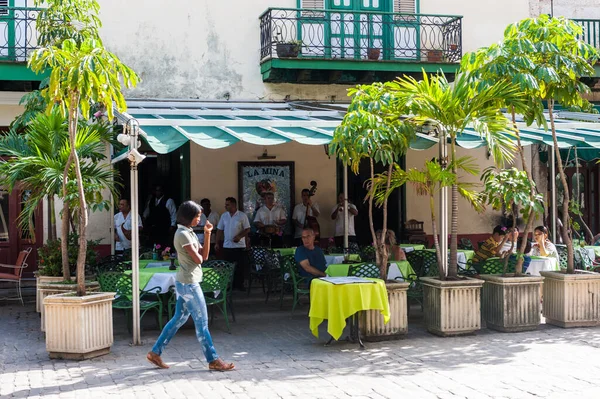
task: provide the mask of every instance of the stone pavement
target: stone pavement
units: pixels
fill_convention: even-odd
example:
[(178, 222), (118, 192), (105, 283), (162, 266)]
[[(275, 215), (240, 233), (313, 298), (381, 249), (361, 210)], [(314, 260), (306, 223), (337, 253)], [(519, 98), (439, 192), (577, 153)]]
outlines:
[(564, 329), (543, 325), (535, 332), (507, 334), (483, 330), (471, 336), (452, 338), (438, 338), (427, 333), (422, 326), (422, 315), (417, 306), (413, 308), (408, 335), (405, 340), (366, 344), (366, 350), (359, 350), (356, 344), (335, 341), (329, 348), (323, 345), (327, 336), (324, 323), (318, 340), (308, 330), (307, 306), (300, 307), (292, 318), (289, 300), (281, 311), (276, 299), (265, 305), (260, 294), (249, 298), (240, 293), (235, 299), (237, 323), (232, 323), (232, 334), (226, 333), (222, 317), (216, 317), (210, 329), (218, 352), (224, 359), (236, 362), (236, 371), (227, 373), (209, 372), (190, 322), (181, 330), (166, 349), (163, 359), (172, 366), (167, 370), (156, 369), (146, 362), (145, 355), (159, 334), (152, 316), (144, 318), (142, 337), (145, 343), (140, 347), (129, 346), (130, 338), (122, 313), (115, 314), (115, 342), (110, 355), (82, 362), (49, 360), (45, 349), (44, 334), (39, 331), (39, 318), (31, 296), (25, 307), (0, 302), (0, 398), (22, 397), (71, 398), (335, 398), (600, 398), (600, 328)]

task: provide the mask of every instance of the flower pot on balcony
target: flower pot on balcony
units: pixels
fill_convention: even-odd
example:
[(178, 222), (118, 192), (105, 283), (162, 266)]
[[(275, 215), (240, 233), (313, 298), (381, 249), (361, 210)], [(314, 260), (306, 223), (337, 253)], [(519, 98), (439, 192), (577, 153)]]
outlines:
[(480, 292), (484, 281), (478, 279), (466, 278), (458, 280), (444, 281), (431, 277), (423, 277), (422, 280), (424, 296), (424, 315), (427, 328), (430, 333), (441, 336), (452, 336), (473, 333), (481, 328)]
[(381, 49), (379, 48), (367, 48), (367, 58), (370, 60), (379, 60)]
[(427, 61), (432, 62), (442, 62), (443, 58), (443, 54), (442, 50), (428, 50), (427, 53)]
[(369, 310), (360, 312), (360, 326), (362, 338), (366, 341), (378, 341), (399, 339), (406, 335), (408, 329), (407, 312), (407, 290), (410, 284), (403, 282), (395, 282), (393, 283), (386, 283), (390, 312), (390, 319), (387, 324), (384, 324), (383, 316), (379, 310)]
[(84, 296), (78, 296), (73, 293), (65, 293), (48, 296), (44, 300), (44, 306), (47, 320), (46, 337), (46, 347), (51, 359), (62, 359), (83, 360), (109, 353), (113, 342), (113, 331), (112, 302), (116, 293), (89, 293)]
[(482, 290), (482, 306), (483, 318), (486, 322), (487, 328), (505, 332), (516, 332), (534, 330), (538, 328), (541, 318), (540, 314), (541, 308), (540, 287), (545, 278), (536, 276), (524, 276), (516, 277), (509, 275), (505, 276), (493, 275), (483, 275), (479, 277), (485, 281)]
[(543, 286), (543, 315), (546, 319), (546, 323), (566, 328), (600, 325), (600, 273), (580, 271), (574, 274), (567, 274), (563, 272), (547, 271), (541, 271), (540, 274), (545, 278)]
[[(51, 282), (43, 284), (38, 285), (40, 296), (41, 331), (46, 331), (46, 317), (45, 310), (44, 301), (47, 296), (58, 294), (67, 293), (71, 293), (76, 292), (77, 288), (77, 283), (63, 283), (62, 279), (58, 282)], [(99, 291), (99, 286), (98, 282), (86, 282), (86, 290), (89, 292), (95, 292)]]
[(279, 58), (294, 58), (298, 57), (300, 46), (296, 43), (276, 43), (276, 53)]

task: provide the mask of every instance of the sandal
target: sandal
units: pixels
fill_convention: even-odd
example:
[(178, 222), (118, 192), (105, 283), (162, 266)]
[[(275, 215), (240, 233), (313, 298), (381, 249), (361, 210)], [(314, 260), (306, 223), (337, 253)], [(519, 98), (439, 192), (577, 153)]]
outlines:
[(234, 369), (235, 367), (234, 363), (226, 363), (222, 360), (220, 358), (209, 363), (209, 370), (219, 371), (223, 372), (226, 371), (230, 371)]

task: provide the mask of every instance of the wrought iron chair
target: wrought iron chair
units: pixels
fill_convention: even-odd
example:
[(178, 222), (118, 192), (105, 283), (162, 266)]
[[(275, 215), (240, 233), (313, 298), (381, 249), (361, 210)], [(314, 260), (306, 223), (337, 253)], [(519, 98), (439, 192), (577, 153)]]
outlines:
[[(227, 310), (228, 298), (228, 287), (233, 277), (234, 268), (226, 265), (221, 265), (205, 271), (203, 274), (203, 279), (200, 285), (204, 294), (207, 307), (214, 306), (220, 310), (224, 317), (228, 333), (231, 333)], [(211, 323), (214, 317), (214, 310), (211, 314)]]
[(282, 285), (280, 297), (280, 308), (283, 308), (283, 298), (287, 288), (291, 290), (293, 295), (292, 315), (302, 296), (309, 296), (311, 290), (307, 286), (308, 280), (305, 278), (300, 276), (299, 271), (299, 267), (293, 255), (286, 255), (281, 257), (281, 269), (280, 267)]
[(339, 247), (332, 246), (334, 247), (330, 247), (326, 248), (326, 253), (329, 254), (343, 254), (343, 248)]
[[(381, 278), (380, 273), (378, 266), (372, 263), (364, 263), (360, 264), (351, 265), (349, 268), (348, 276), (362, 277), (373, 278)], [(388, 266), (389, 268), (389, 263)]]
[(363, 262), (375, 262), (376, 258), (376, 251), (375, 247), (369, 245), (367, 246), (363, 246), (360, 251), (360, 257)]
[(593, 270), (600, 265), (600, 264), (591, 259), (586, 249), (581, 247), (574, 247), (574, 254), (575, 268), (583, 270)]
[[(117, 292), (116, 298), (113, 302), (113, 308), (117, 309), (121, 309), (125, 311), (128, 324), (128, 330), (131, 331), (131, 327), (132, 321), (131, 312), (133, 308), (132, 295), (133, 297), (132, 276), (118, 272), (113, 271), (101, 273), (98, 277), (98, 281), (103, 292)], [(163, 303), (159, 295), (161, 290), (159, 286), (146, 290), (140, 289), (139, 295), (140, 297), (140, 322), (149, 310), (155, 310), (157, 313), (157, 322), (160, 330), (163, 328), (162, 318), (163, 308)], [(156, 299), (149, 299), (155, 297)]]
[(247, 295), (250, 295), (252, 284), (252, 280), (260, 280), (262, 284), (263, 293), (266, 293), (266, 298), (265, 302), (267, 302), (274, 283), (278, 278), (280, 274), (279, 260), (277, 254), (269, 248), (261, 247), (252, 247), (249, 252), (250, 264), (250, 278), (249, 278)]
[(459, 246), (458, 244), (459, 249), (468, 250), (474, 250), (473, 244), (472, 243), (470, 239), (466, 238), (461, 238), (460, 241)]
[(360, 248), (358, 244), (354, 242), (349, 242), (348, 247), (348, 253), (351, 254), (360, 254), (361, 251)]
[[(211, 267), (218, 271), (227, 270), (232, 274), (229, 277), (229, 282), (227, 286), (227, 304), (228, 308), (231, 313), (232, 320), (235, 322), (236, 321), (233, 307), (232, 294), (232, 288), (233, 278), (235, 267), (234, 263), (221, 260), (210, 260), (202, 264), (203, 267)], [(206, 263), (210, 263), (209, 264), (205, 266)]]
[(430, 275), (433, 269), (437, 274), (438, 267), (437, 260), (437, 256), (435, 251), (430, 251), (424, 250), (419, 252), (421, 253), (423, 265), (423, 269), (425, 269), (421, 272), (425, 275)]
[[(419, 275), (409, 275), (406, 279), (406, 281), (410, 281), (411, 283), (407, 292), (407, 299), (408, 303), (412, 299), (417, 302), (420, 306), (422, 311), (424, 306), (423, 297), (423, 287), (421, 277), (436, 277), (439, 275), (436, 262), (436, 268), (430, 268), (425, 274)], [(408, 310), (410, 311), (410, 306), (408, 306)], [(425, 267), (420, 270), (424, 271)], [(400, 280), (400, 277), (396, 278)]]
[(565, 269), (567, 268), (568, 260), (568, 256), (567, 249), (566, 245), (561, 244), (557, 244), (554, 246), (558, 249), (557, 250), (559, 257), (559, 265), (561, 269)]
[(409, 251), (411, 252), (406, 252), (406, 256), (407, 260), (415, 272), (417, 277), (418, 276), (422, 276), (424, 267), (423, 261), (423, 257), (422, 252), (425, 252), (423, 251)]
[(6, 273), (0, 272), (0, 283), (11, 283), (16, 285), (16, 289), (17, 291), (16, 296), (12, 296), (0, 297), (0, 299), (11, 300), (19, 300), (23, 306), (24, 304), (21, 289), (21, 282), (23, 270), (29, 266), (26, 262), (29, 255), (32, 251), (31, 247), (24, 250), (20, 251), (15, 265), (0, 264), (0, 270), (3, 268), (12, 269), (10, 273)]
[[(482, 271), (480, 272), (483, 274), (504, 274), (504, 267), (505, 259), (496, 257), (492, 257), (494, 258), (489, 258), (484, 261), (481, 266)], [(506, 273), (515, 273), (516, 258), (509, 258)]]

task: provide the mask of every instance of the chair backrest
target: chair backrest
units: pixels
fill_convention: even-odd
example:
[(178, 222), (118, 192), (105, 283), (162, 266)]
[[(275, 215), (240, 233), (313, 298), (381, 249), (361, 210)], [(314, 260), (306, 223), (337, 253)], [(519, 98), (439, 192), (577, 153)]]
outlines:
[(127, 274), (122, 274), (117, 281), (116, 286), (116, 293), (119, 298), (126, 298), (130, 300), (133, 300), (133, 295), (132, 276)]
[(405, 230), (410, 231), (416, 231), (418, 232), (423, 231), (424, 222), (415, 220), (416, 219), (412, 219), (405, 222)]
[(459, 248), (465, 250), (473, 250), (474, 248), (472, 243), (470, 239), (466, 238), (461, 238), (460, 241)]
[[(482, 269), (482, 274), (504, 274), (504, 265), (505, 259), (498, 258), (494, 257), (495, 258), (489, 258), (484, 261), (481, 267)], [(507, 273), (515, 273), (516, 257), (511, 257), (508, 262), (507, 269)]]
[(210, 259), (202, 263), (202, 268), (208, 268), (229, 267), (233, 267), (236, 265), (232, 262), (230, 262), (223, 260), (219, 260), (215, 259), (211, 260)]
[(13, 273), (20, 279), (22, 275), (24, 269), (28, 267), (28, 265), (26, 262), (29, 255), (32, 251), (32, 250), (31, 246), (19, 252), (16, 263), (17, 268), (13, 269)]
[(360, 251), (360, 257), (362, 261), (367, 262), (375, 262), (376, 258), (376, 251), (375, 247), (369, 245), (367, 246), (363, 246)]
[(300, 279), (299, 268), (300, 267), (295, 260), (294, 255), (285, 255), (281, 257), (281, 270), (282, 276), (285, 281), (286, 273), (291, 279), (294, 286), (296, 288)]
[(406, 252), (406, 256), (407, 260), (415, 272), (416, 276), (420, 277), (424, 276), (424, 272), (423, 257), (422, 253), (426, 251), (409, 251), (411, 252)]
[(329, 254), (342, 254), (343, 252), (343, 248), (332, 246), (326, 248), (326, 253)]
[(423, 271), (424, 275), (431, 276), (431, 273), (435, 272), (436, 274), (438, 271), (437, 256), (435, 251), (423, 250), (425, 251), (420, 251), (422, 256), (423, 267)]
[[(350, 265), (348, 275), (350, 276), (361, 277), (376, 278), (380, 278), (380, 271), (376, 264), (370, 263), (364, 263), (362, 264)], [(389, 263), (388, 266), (389, 268)]]
[(559, 257), (559, 259), (560, 267), (565, 269), (567, 268), (568, 260), (567, 248), (566, 245), (562, 244), (557, 244), (554, 246), (558, 249), (557, 250)]
[(100, 286), (102, 292), (117, 292), (117, 289), (119, 281), (123, 275), (123, 273), (118, 271), (107, 271), (99, 274), (98, 277), (98, 282)]
[(360, 248), (358, 244), (354, 242), (349, 242), (349, 244), (348, 249), (350, 254), (360, 254)]
[(200, 284), (203, 292), (209, 292), (220, 291), (219, 296), (225, 296), (228, 285), (231, 278), (233, 274), (233, 269), (228, 267), (220, 267), (207, 270), (203, 272), (203, 278)]
[(268, 248), (264, 247), (251, 247), (249, 256), (251, 268), (254, 270), (266, 270), (279, 268), (278, 256), (275, 252)]
[(583, 270), (591, 270), (593, 267), (593, 261), (590, 259), (586, 249), (579, 247), (574, 247), (574, 254), (575, 268)]

